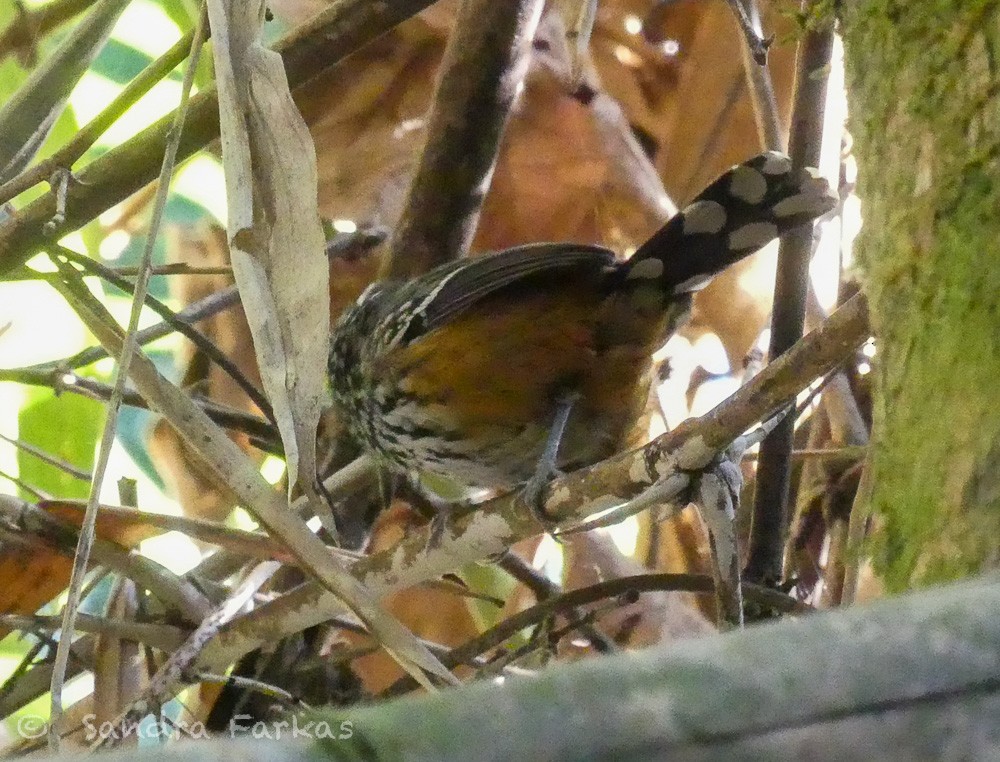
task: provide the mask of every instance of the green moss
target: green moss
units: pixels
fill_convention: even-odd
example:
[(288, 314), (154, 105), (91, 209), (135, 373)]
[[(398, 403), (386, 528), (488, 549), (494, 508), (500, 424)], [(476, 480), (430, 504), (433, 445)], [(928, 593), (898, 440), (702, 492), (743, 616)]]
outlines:
[(878, 340), (874, 508), (882, 520), (875, 541), (879, 569), (892, 589), (968, 575), (997, 560), (1000, 546), (1000, 489), (994, 487), (1000, 427), (996, 388), (1000, 373), (1000, 182), (999, 83), (987, 60), (1000, 46), (1000, 3), (945, 0), (915, 4), (883, 0), (848, 4), (844, 19), (852, 118), (865, 226), (856, 251), (865, 273)]

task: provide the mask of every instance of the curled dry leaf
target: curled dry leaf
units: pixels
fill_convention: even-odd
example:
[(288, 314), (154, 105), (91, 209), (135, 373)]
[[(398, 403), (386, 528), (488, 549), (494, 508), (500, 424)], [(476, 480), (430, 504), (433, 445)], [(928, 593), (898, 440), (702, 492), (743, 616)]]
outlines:
[(325, 375), (329, 318), (328, 269), (323, 253), (323, 237), (314, 196), (317, 180), (313, 141), (292, 100), (280, 56), (264, 47), (259, 38), (265, 5), (260, 2), (224, 6), (221, 1), (208, 3), (219, 97), (223, 161), (226, 178), (231, 259), (253, 338), (262, 380), (274, 410), (290, 474), (289, 490), (296, 484), (311, 493), (316, 472), (315, 436), (320, 413), (325, 403)]
[[(592, 103), (574, 96), (568, 89), (570, 62), (560, 21), (549, 12), (536, 33), (533, 59), (523, 92), (509, 123), (473, 248), (496, 249), (536, 240), (587, 240), (625, 247), (639, 242), (661, 223), (667, 210), (658, 197), (637, 198), (634, 170), (638, 146), (624, 118), (605, 95)], [(448, 26), (440, 22), (448, 4), (406, 22), (305, 87), (301, 100), (318, 149), (321, 209), (326, 216), (391, 225), (398, 217), (408, 181), (424, 135), (424, 116), (433, 93), (433, 77), (445, 45)]]
[[(6, 582), (0, 588), (0, 613), (31, 615), (64, 590), (69, 581), (73, 561), (71, 549), (60, 549), (35, 534), (4, 532), (4, 541), (0, 547), (0, 578)], [(127, 521), (100, 513), (94, 530), (97, 538), (114, 542), (124, 547), (134, 548), (143, 540), (156, 535), (164, 530)], [(82, 524), (83, 506), (52, 503), (38, 506), (38, 510), (43, 510), (51, 516), (77, 528)], [(0, 638), (10, 630), (0, 627)], [(5, 517), (4, 524), (8, 523), (14, 517)]]

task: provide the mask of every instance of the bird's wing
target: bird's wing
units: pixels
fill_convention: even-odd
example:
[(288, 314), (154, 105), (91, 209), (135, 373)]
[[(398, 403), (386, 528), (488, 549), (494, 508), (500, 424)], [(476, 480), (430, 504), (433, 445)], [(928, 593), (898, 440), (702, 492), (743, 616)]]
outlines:
[(598, 272), (615, 266), (614, 253), (606, 248), (591, 245), (563, 243), (542, 243), (522, 246), (445, 265), (430, 272), (405, 287), (398, 295), (397, 314), (407, 316), (405, 323), (397, 328), (396, 336), (401, 343), (407, 344), (450, 321), (476, 303), (499, 290), (528, 277), (566, 270), (590, 270)]

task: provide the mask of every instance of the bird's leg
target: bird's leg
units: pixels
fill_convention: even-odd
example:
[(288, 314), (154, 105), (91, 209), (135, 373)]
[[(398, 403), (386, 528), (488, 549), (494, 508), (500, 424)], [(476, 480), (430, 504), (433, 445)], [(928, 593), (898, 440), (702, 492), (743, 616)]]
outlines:
[(551, 478), (558, 473), (556, 467), (560, 447), (570, 415), (579, 395), (574, 393), (560, 396), (556, 401), (555, 415), (547, 436), (544, 448), (532, 476), (521, 491), (521, 498), (527, 505), (532, 514), (547, 531), (554, 529), (551, 517), (546, 514), (544, 507), (544, 492)]

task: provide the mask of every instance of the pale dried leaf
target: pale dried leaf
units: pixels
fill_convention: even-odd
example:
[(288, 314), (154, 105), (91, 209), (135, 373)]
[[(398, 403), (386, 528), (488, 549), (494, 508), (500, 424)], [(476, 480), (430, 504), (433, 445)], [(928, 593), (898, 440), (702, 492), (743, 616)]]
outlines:
[(316, 206), (316, 168), (313, 142), (291, 98), (280, 56), (262, 46), (259, 37), (264, 11), (263, 2), (235, 3), (213, 0), (209, 4), (219, 97), (222, 145), (227, 187), (230, 249), (233, 267), (254, 340), (262, 381), (273, 406), (288, 465), (290, 490), (296, 485), (311, 493), (316, 472), (315, 431), (325, 402), (325, 377), (329, 316), (328, 268), (323, 253), (324, 240)]

